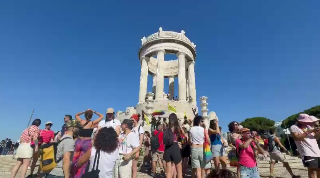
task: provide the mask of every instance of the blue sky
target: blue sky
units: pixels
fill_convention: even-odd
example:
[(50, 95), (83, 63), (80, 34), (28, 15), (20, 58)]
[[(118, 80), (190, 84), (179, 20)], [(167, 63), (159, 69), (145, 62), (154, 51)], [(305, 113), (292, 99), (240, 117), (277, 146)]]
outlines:
[[(320, 32), (320, 2), (315, 0), (301, 1), (296, 0), (266, 1), (249, 0), (243, 1), (234, 0), (204, 1), (137, 1), (38, 1), (0, 1), (0, 139), (8, 137), (18, 139), (22, 131), (26, 126), (32, 110), (36, 110), (33, 118), (40, 118), (43, 122), (52, 121), (54, 130), (60, 129), (65, 114), (74, 114), (89, 108), (104, 113), (108, 107), (113, 107), (117, 110), (124, 110), (128, 106), (135, 106), (138, 101), (140, 66), (138, 58), (138, 50), (141, 44), (140, 39), (158, 31), (160, 26), (165, 30), (179, 31), (184, 30), (187, 37), (197, 45), (197, 57), (195, 66), (197, 95), (198, 101), (200, 96), (208, 96), (209, 110), (216, 112), (224, 129), (229, 122), (234, 120), (241, 121), (248, 117), (262, 116), (279, 121), (300, 111), (319, 104), (320, 72)], [(149, 79), (148, 83), (150, 91), (152, 83)], [(166, 83), (165, 90), (169, 87)]]

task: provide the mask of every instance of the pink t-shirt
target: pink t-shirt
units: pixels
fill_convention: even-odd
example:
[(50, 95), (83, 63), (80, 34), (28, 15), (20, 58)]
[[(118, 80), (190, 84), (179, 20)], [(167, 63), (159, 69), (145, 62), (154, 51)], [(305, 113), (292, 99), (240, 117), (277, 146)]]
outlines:
[(51, 130), (44, 130), (40, 131), (40, 137), (41, 143), (50, 143), (51, 139), (55, 138), (54, 137), (54, 132)]
[[(315, 137), (314, 133), (310, 134), (302, 141), (299, 141), (295, 140), (296, 145), (298, 149), (300, 155), (304, 156), (319, 157), (320, 157), (320, 150), (318, 146), (317, 141)], [(292, 125), (290, 129), (290, 131), (293, 133), (297, 133), (302, 134), (305, 132), (297, 126), (296, 125)]]
[[(250, 145), (245, 149), (241, 149), (240, 152), (239, 164), (246, 167), (252, 168), (257, 166), (256, 160), (255, 157), (254, 152), (251, 146)], [(236, 146), (238, 150), (239, 148), (239, 143), (245, 143), (239, 139), (236, 140)], [(252, 142), (251, 144), (255, 147), (255, 144)]]

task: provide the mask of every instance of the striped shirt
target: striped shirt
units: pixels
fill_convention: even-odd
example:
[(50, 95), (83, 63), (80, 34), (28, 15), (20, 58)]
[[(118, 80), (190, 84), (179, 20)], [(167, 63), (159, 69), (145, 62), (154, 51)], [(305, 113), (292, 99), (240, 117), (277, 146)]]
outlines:
[(23, 131), (23, 132), (20, 138), (20, 142), (23, 143), (30, 143), (32, 139), (32, 138), (40, 136), (39, 135), (39, 128), (37, 126), (33, 125), (31, 126)]

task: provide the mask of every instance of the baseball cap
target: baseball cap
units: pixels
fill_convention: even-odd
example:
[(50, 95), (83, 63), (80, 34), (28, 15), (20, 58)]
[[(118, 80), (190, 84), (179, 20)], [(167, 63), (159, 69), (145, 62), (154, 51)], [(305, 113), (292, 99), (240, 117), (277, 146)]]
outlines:
[(114, 109), (112, 108), (108, 108), (106, 113), (109, 114), (113, 114), (114, 113)]
[(48, 121), (48, 123), (47, 121), (45, 125), (49, 125), (49, 124), (53, 125), (51, 121)]
[(138, 114), (134, 114), (130, 117), (133, 119), (138, 122), (139, 119)]
[(246, 132), (251, 130), (247, 128), (243, 128), (242, 127), (241, 132)]

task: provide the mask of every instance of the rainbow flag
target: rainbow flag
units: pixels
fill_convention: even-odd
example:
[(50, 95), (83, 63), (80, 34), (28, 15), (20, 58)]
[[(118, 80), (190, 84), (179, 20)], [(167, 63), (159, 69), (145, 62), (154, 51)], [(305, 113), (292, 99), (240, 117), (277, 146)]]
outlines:
[(175, 110), (177, 109), (172, 106), (173, 105), (168, 104), (168, 110), (174, 113), (178, 112)]
[(152, 115), (152, 116), (159, 115), (164, 115), (165, 113), (165, 112), (161, 110), (157, 110), (153, 112)]
[(207, 142), (207, 138), (206, 140), (203, 146), (204, 146), (204, 157), (205, 163), (207, 163), (211, 161), (213, 157), (212, 153), (210, 149), (210, 145), (208, 141)]

